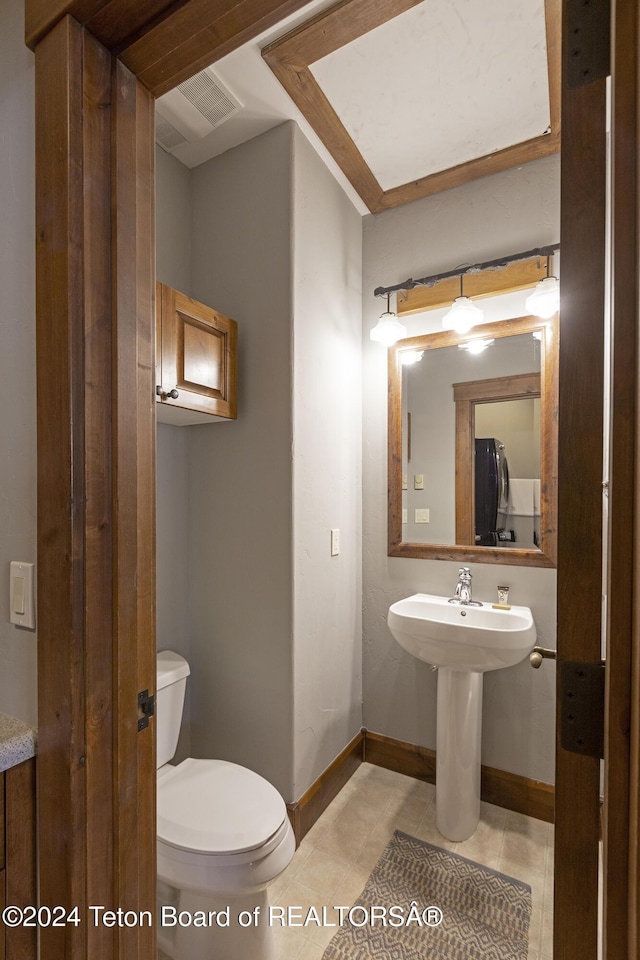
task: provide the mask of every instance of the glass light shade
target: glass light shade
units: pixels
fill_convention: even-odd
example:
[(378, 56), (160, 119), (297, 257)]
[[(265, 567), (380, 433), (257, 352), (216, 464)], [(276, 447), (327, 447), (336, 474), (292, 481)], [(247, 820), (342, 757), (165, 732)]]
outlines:
[(471, 354), (480, 354), (495, 342), (494, 338), (489, 339), (476, 339), (464, 344), (459, 344), (459, 349), (464, 350)]
[(458, 333), (466, 333), (483, 320), (483, 311), (479, 308), (467, 297), (462, 296), (455, 299), (452, 306), (443, 318), (442, 323), (444, 329), (451, 329)]
[(539, 281), (534, 290), (527, 298), (525, 302), (526, 310), (532, 315), (545, 319), (551, 318), (559, 309), (559, 282), (556, 277), (550, 276)]
[(375, 327), (370, 332), (370, 339), (388, 347), (407, 336), (407, 329), (398, 319), (395, 313), (387, 311), (383, 313)]
[(424, 351), (408, 350), (403, 350), (400, 355), (401, 363), (404, 365), (412, 365), (420, 361), (423, 357)]

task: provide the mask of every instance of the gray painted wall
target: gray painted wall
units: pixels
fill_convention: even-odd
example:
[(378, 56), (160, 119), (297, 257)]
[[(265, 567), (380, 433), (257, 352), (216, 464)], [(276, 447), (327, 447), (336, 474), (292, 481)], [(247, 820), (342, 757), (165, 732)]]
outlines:
[(0, 351), (0, 461), (2, 465), (2, 489), (0, 495), (0, 710), (35, 725), (37, 716), (37, 677), (35, 632), (9, 624), (9, 564), (11, 560), (36, 562), (36, 433), (35, 386), (35, 261), (34, 126), (33, 116), (34, 84), (33, 54), (23, 45), (24, 16), (22, 0), (4, 0), (0, 7), (0, 138), (0, 208), (2, 212), (2, 231), (0, 235), (0, 288), (2, 292), (2, 339)]
[(192, 743), (195, 756), (215, 756), (244, 764), (270, 779), (288, 801), (293, 799), (293, 697), (292, 442), (291, 376), (292, 360), (292, 214), (293, 126), (287, 123), (199, 167), (192, 171), (193, 233), (192, 296), (235, 318), (239, 325), (239, 379), (238, 420), (190, 427), (190, 528), (192, 644)]
[[(157, 423), (157, 506), (156, 539), (157, 597), (157, 650), (173, 649), (190, 661), (191, 655), (191, 630), (189, 612), (189, 565), (188, 430), (167, 424)], [(157, 279), (188, 294), (191, 286), (191, 204), (190, 171), (172, 156), (156, 148), (156, 261)], [(191, 753), (191, 685), (188, 683), (180, 738), (176, 755), (176, 763)]]
[[(369, 332), (383, 309), (371, 293), (377, 285), (393, 285), (410, 276), (421, 276), (558, 241), (559, 233), (559, 159), (554, 156), (364, 220), (363, 323), (363, 557), (364, 722), (367, 729), (435, 749), (436, 691), (437, 674), (402, 650), (393, 639), (386, 625), (387, 610), (392, 601), (419, 591), (448, 595), (455, 585), (458, 563), (387, 557), (387, 470), (386, 352), (369, 340)], [(485, 675), (482, 756), (484, 764), (552, 783), (554, 774), (554, 665), (546, 661), (537, 672), (527, 663)], [(511, 585), (511, 602), (531, 606), (542, 644), (555, 646), (555, 570), (473, 563), (474, 593), (481, 599), (494, 599), (498, 582)], [(423, 332), (412, 323), (410, 334)]]
[(189, 295), (191, 288), (192, 250), (191, 218), (192, 214), (191, 195), (191, 171), (172, 156), (156, 146), (156, 275), (158, 281), (169, 285)]
[[(295, 763), (293, 796), (298, 799), (362, 727), (361, 519), (361, 389), (362, 239), (361, 218), (301, 132), (295, 127), (294, 237), (293, 474)], [(330, 556), (330, 530), (340, 530), (340, 554)]]
[[(237, 421), (184, 428), (159, 427), (158, 494), (158, 586), (159, 638), (183, 637), (191, 665), (191, 749), (194, 756), (217, 756), (245, 764), (270, 779), (288, 800), (298, 799), (361, 727), (361, 399), (360, 370), (362, 243), (361, 218), (294, 124), (287, 123), (191, 171), (188, 182), (192, 215), (190, 288), (186, 292), (234, 317), (239, 322), (239, 409)], [(158, 263), (165, 276), (186, 247), (174, 236), (169, 245), (162, 235), (183, 207), (184, 177), (161, 160), (159, 167), (159, 211)], [(160, 544), (170, 551), (174, 538), (186, 560), (175, 581)], [(329, 532), (336, 526), (341, 532), (341, 555), (330, 557)]]

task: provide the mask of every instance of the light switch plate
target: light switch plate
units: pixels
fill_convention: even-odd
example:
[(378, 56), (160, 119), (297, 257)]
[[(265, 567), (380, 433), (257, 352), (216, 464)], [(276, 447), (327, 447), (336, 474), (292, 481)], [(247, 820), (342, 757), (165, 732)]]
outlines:
[(430, 523), (429, 514), (429, 508), (415, 508), (415, 523)]
[(15, 561), (10, 562), (10, 582), (9, 586), (10, 598), (10, 622), (22, 627), (35, 629), (35, 593), (34, 586), (35, 564)]
[(424, 474), (414, 474), (414, 490), (424, 490)]
[(331, 556), (335, 556), (339, 555), (340, 550), (340, 546), (339, 529), (331, 529)]

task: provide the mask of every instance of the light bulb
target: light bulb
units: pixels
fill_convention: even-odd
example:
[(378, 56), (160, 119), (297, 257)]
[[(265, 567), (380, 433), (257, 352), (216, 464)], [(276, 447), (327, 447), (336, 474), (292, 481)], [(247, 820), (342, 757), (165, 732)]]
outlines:
[(444, 329), (451, 329), (458, 333), (467, 333), (474, 326), (481, 322), (483, 318), (483, 311), (479, 308), (466, 296), (460, 296), (454, 300), (451, 308), (443, 318), (442, 323)]
[(403, 350), (400, 354), (401, 363), (406, 366), (415, 364), (423, 358), (424, 351), (408, 350)]
[(559, 309), (559, 280), (555, 277), (551, 276), (543, 279), (538, 282), (534, 290), (527, 298), (525, 302), (526, 310), (532, 315), (545, 319), (551, 318)]
[(459, 349), (464, 350), (471, 354), (480, 354), (495, 342), (494, 338), (490, 339), (476, 339), (463, 344), (459, 344)]
[(386, 310), (381, 316), (377, 324), (370, 332), (370, 339), (385, 346), (391, 346), (399, 340), (407, 337), (407, 329), (398, 319), (395, 313)]

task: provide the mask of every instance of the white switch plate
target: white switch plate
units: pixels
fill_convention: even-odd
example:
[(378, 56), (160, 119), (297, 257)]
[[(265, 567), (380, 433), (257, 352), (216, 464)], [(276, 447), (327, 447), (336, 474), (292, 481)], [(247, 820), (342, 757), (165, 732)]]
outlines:
[(331, 556), (335, 556), (339, 555), (340, 549), (340, 544), (339, 529), (331, 529)]
[(403, 490), (407, 490), (408, 486), (408, 476), (405, 472), (405, 474), (402, 474), (402, 488)]
[(10, 622), (23, 627), (31, 629), (35, 628), (35, 603), (34, 578), (35, 564), (11, 561), (10, 566)]
[(419, 490), (424, 490), (424, 474), (414, 474), (414, 489)]
[(430, 523), (429, 516), (430, 512), (428, 508), (415, 508), (415, 523)]
[(402, 511), (402, 523), (407, 523), (408, 521), (408, 512), (407, 508), (403, 508)]

